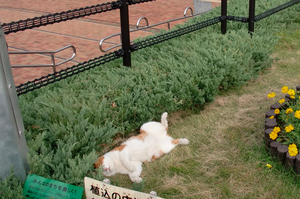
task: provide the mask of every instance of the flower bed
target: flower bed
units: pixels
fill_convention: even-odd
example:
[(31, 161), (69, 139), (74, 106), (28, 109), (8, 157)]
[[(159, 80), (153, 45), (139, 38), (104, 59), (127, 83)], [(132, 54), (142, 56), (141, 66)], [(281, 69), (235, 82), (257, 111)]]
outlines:
[[(289, 169), (293, 169), (297, 174), (300, 174), (300, 154), (298, 153), (298, 149), (300, 146), (300, 86), (296, 86), (296, 91), (285, 86), (281, 90), (286, 96), (270, 106), (270, 110), (266, 112), (265, 117), (265, 141), (267, 148), (269, 148), (271, 155), (278, 158), (278, 159), (285, 167)], [(272, 98), (276, 96), (275, 92), (268, 94), (268, 98)]]

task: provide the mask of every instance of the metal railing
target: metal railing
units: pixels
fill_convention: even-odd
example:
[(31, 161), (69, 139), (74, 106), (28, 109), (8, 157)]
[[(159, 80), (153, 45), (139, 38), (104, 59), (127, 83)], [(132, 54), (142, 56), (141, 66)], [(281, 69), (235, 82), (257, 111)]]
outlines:
[[(74, 46), (72, 45), (68, 45), (64, 47), (54, 51), (29, 51), (21, 52), (11, 51), (7, 53), (12, 54), (43, 54), (41, 55), (49, 54), (51, 58), (52, 64), (48, 64), (30, 65), (13, 65), (10, 67), (14, 68), (29, 67), (51, 67), (53, 68), (53, 72), (56, 73), (56, 67), (71, 60), (75, 57), (76, 53), (76, 50)], [(73, 52), (72, 56), (58, 63), (55, 63), (55, 54), (64, 50), (70, 48), (74, 51)]]
[[(165, 24), (167, 24), (168, 30), (170, 30), (171, 29), (170, 24), (172, 22), (180, 20), (190, 18), (204, 13), (194, 14), (193, 13), (193, 9), (190, 7), (188, 7), (184, 10), (183, 17), (173, 19), (166, 21), (165, 21), (151, 25), (149, 25), (149, 22), (147, 18), (145, 17), (140, 17), (137, 21), (136, 25), (136, 29), (131, 29), (129, 33), (134, 32), (151, 28), (157, 26)], [(103, 50), (103, 45), (105, 41), (112, 38), (117, 36), (121, 36), (121, 32), (119, 33), (113, 34), (102, 39), (99, 43), (99, 47), (100, 51), (105, 52), (109, 51), (120, 46), (122, 46), (122, 43), (114, 45), (108, 48), (104, 49)], [(146, 23), (146, 26), (140, 27), (140, 23), (143, 19)], [(191, 14), (189, 15), (187, 15), (187, 11), (190, 10)], [(129, 42), (133, 43), (133, 41), (131, 41)]]
[(16, 32), (39, 27), (48, 25), (49, 24), (59, 23), (65, 21), (79, 18), (87, 16), (105, 12), (114, 10), (118, 9), (122, 6), (122, 2), (119, 0), (118, 1), (114, 1), (110, 2), (86, 7), (72, 10), (65, 11), (58, 13), (51, 14), (45, 15), (39, 17), (29, 18), (24, 20), (14, 21), (10, 23), (6, 23), (2, 24), (2, 28), (3, 28), (5, 34), (15, 33)]
[[(249, 15), (244, 17), (227, 15), (227, 0), (218, 0), (221, 4), (221, 15), (210, 19), (177, 29), (168, 31), (162, 34), (133, 43), (130, 40), (130, 29), (128, 8), (130, 5), (154, 1), (156, 0), (116, 0), (118, 1), (109, 2), (104, 4), (77, 9), (70, 11), (52, 14), (48, 15), (9, 23), (0, 25), (0, 28), (3, 28), (5, 34), (21, 31), (47, 25), (90, 15), (118, 9), (120, 10), (120, 22), (121, 32), (103, 39), (99, 44), (100, 51), (104, 41), (114, 36), (120, 36), (122, 45), (118, 44), (114, 48), (121, 45), (120, 49), (115, 51), (79, 64), (42, 77), (18, 86), (16, 88), (18, 95), (20, 95), (55, 82), (68, 77), (90, 69), (103, 64), (119, 58), (123, 58), (123, 65), (131, 67), (131, 53), (140, 49), (142, 49), (188, 33), (220, 23), (221, 23), (221, 33), (226, 35), (227, 27), (227, 21), (235, 21), (244, 23), (248, 23), (248, 30), (251, 35), (254, 31), (254, 26), (256, 22), (271, 15), (287, 8), (300, 2), (300, 0), (292, 0), (289, 2), (267, 11), (258, 15), (255, 15), (255, 0), (249, 0)], [(131, 32), (145, 29), (165, 23), (169, 24), (177, 19), (171, 20), (152, 25), (150, 27), (147, 17), (141, 17), (138, 21), (135, 29), (131, 30)], [(192, 9), (186, 8), (183, 18), (178, 18), (177, 20), (195, 16), (193, 13), (187, 17), (185, 12)], [(139, 27), (141, 20), (145, 20), (147, 26)], [(111, 49), (101, 49), (105, 52)], [(56, 65), (55, 63), (50, 66)], [(58, 64), (64, 63), (63, 61)]]

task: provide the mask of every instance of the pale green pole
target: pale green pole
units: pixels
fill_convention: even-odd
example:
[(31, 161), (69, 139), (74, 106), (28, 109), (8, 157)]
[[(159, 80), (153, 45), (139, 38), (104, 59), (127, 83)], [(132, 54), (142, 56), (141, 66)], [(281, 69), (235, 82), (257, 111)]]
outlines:
[(2, 180), (6, 178), (9, 175), (12, 168), (17, 177), (18, 177), (23, 181), (26, 179), (29, 168), (27, 161), (27, 157), (28, 149), (25, 138), (24, 131), (24, 127), (18, 100), (15, 86), (13, 78), (11, 66), (9, 58), (7, 46), (4, 33), (0, 21), (0, 176)]

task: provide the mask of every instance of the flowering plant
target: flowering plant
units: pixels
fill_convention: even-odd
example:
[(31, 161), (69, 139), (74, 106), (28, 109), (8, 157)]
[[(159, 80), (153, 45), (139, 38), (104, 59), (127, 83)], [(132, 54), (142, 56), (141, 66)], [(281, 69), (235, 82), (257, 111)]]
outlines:
[[(281, 90), (282, 93), (287, 94), (285, 99), (284, 97), (276, 102), (280, 105), (280, 109), (275, 109), (274, 112), (279, 120), (278, 122), (278, 126), (274, 127), (273, 130), (269, 135), (272, 140), (278, 141), (285, 145), (289, 145), (288, 150), (290, 156), (296, 156), (298, 153), (298, 149), (300, 146), (300, 92), (296, 92), (292, 89), (290, 89), (286, 86), (283, 86)], [(276, 96), (275, 92), (268, 94), (268, 98), (272, 98)], [(274, 118), (272, 115), (271, 119)]]

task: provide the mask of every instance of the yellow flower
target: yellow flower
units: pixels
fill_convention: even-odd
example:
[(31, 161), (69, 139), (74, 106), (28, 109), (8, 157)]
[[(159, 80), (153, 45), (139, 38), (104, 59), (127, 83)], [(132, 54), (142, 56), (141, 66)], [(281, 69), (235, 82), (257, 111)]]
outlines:
[(272, 165), (268, 164), (265, 165), (270, 169), (271, 167), (272, 169)]
[(289, 97), (292, 99), (295, 99), (295, 96), (293, 95)]
[(282, 131), (281, 130), (280, 127), (274, 127), (272, 132), (270, 133), (269, 137), (273, 140), (275, 140), (278, 136), (278, 132)]
[(274, 116), (271, 116), (270, 119), (274, 119)]
[(275, 114), (279, 114), (280, 112), (280, 110), (279, 109), (275, 109), (274, 112)]
[(281, 93), (287, 94), (288, 92), (288, 87), (287, 86), (283, 86), (281, 91), (283, 92)]
[(295, 95), (295, 91), (293, 89), (289, 89), (288, 92), (288, 93), (290, 96), (294, 96)]
[(275, 140), (278, 136), (278, 134), (276, 132), (272, 131), (269, 136), (272, 140)]
[(280, 105), (281, 104), (285, 102), (285, 99), (280, 99), (282, 100), (279, 100)]
[(273, 92), (268, 94), (268, 98), (272, 98), (276, 96), (277, 95)]
[(290, 144), (288, 148), (289, 155), (291, 156), (295, 156), (299, 153), (298, 152), (297, 146), (293, 143), (294, 144)]
[(274, 127), (273, 130), (276, 134), (277, 133), (281, 131), (280, 127)]
[(293, 109), (292, 108), (288, 108), (286, 111), (286, 114), (292, 113), (293, 111)]
[(285, 127), (285, 130), (287, 133), (295, 129), (294, 128), (290, 123), (290, 125)]
[(299, 119), (300, 119), (300, 111), (298, 109), (295, 113), (295, 117)]

